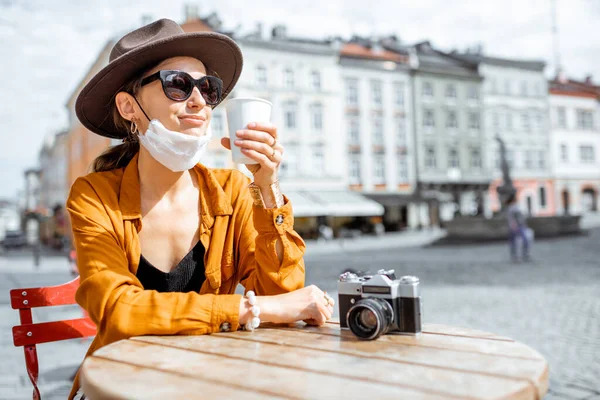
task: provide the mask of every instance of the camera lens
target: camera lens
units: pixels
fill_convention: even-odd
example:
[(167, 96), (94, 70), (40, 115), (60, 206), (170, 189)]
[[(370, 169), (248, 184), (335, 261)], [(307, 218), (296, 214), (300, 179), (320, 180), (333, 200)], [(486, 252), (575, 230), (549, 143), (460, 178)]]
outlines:
[(349, 310), (347, 316), (347, 322), (350, 329), (359, 339), (372, 340), (387, 332), (393, 320), (393, 310), (390, 304), (386, 300), (375, 298), (368, 298), (360, 300), (353, 306)]

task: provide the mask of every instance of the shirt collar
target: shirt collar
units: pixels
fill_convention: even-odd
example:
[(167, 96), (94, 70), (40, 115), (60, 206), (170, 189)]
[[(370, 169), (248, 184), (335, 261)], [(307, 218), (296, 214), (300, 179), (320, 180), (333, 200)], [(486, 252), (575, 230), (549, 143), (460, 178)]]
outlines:
[[(200, 196), (202, 221), (208, 229), (213, 226), (215, 216), (231, 215), (233, 211), (231, 203), (221, 185), (212, 172), (208, 168), (201, 164), (197, 164), (194, 168), (200, 187)], [(138, 162), (139, 154), (138, 152), (124, 169), (120, 187), (120, 193), (119, 204), (122, 214), (124, 220), (130, 220), (141, 219), (141, 211), (140, 188), (138, 169)]]

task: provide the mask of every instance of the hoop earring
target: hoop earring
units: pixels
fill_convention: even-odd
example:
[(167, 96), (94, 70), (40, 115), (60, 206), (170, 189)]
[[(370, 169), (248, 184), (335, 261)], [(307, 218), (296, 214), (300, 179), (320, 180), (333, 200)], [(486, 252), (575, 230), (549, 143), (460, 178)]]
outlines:
[(133, 120), (132, 119), (130, 126), (130, 132), (132, 135), (136, 135), (138, 132), (138, 128), (136, 122)]

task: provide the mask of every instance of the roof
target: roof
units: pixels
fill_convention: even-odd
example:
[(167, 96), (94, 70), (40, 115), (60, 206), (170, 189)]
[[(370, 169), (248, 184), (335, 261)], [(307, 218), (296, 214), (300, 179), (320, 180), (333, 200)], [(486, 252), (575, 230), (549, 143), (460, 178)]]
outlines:
[(566, 79), (556, 79), (549, 81), (549, 92), (554, 95), (562, 95), (587, 98), (596, 98), (600, 99), (600, 87), (591, 83), (575, 81), (576, 80)]
[(408, 57), (383, 48), (369, 47), (356, 43), (345, 43), (340, 50), (340, 57), (346, 57), (368, 59), (375, 60), (392, 61), (400, 63), (408, 63)]
[(522, 60), (503, 58), (488, 56), (482, 54), (466, 53), (460, 53), (453, 51), (448, 55), (477, 64), (485, 64), (510, 68), (522, 69), (539, 72), (543, 72), (546, 66), (546, 62), (541, 60)]
[(419, 65), (417, 71), (420, 72), (447, 75), (477, 79), (483, 79), (478, 72), (477, 64), (472, 62), (454, 57), (433, 47), (427, 40), (426, 42), (417, 43), (413, 47), (418, 57)]

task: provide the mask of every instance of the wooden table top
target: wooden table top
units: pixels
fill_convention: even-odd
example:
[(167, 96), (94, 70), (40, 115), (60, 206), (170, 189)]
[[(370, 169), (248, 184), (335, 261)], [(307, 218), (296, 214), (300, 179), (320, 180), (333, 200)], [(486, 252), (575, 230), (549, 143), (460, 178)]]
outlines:
[(279, 326), (269, 325), (252, 332), (241, 331), (199, 336), (143, 336), (117, 342), (102, 348), (86, 359), (81, 369), (82, 385), (87, 397), (92, 400), (111, 399), (226, 399), (230, 398), (257, 399), (277, 398), (288, 399), (507, 399), (542, 399), (548, 388), (548, 364), (538, 352), (509, 338), (475, 330), (425, 323), (423, 333), (417, 337), (387, 334), (374, 341), (360, 341), (349, 331), (341, 330), (337, 323), (329, 323), (322, 327), (308, 327), (303, 324)]

